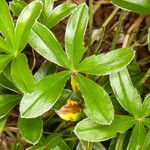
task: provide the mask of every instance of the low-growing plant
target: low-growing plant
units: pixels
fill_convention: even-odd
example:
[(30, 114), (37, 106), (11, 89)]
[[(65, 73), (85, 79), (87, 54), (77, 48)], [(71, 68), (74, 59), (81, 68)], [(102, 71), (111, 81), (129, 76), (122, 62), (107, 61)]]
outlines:
[[(84, 39), (89, 19), (89, 9), (85, 2), (78, 5), (71, 3), (64, 3), (54, 8), (54, 0), (35, 0), (29, 4), (19, 0), (13, 0), (8, 6), (6, 0), (0, 0), (0, 30), (1, 34), (0, 39), (0, 85), (7, 91), (2, 91), (0, 98), (0, 134), (3, 129), (15, 139), (5, 126), (8, 119), (13, 108), (17, 108), (18, 121), (17, 124), (17, 137), (16, 144), (11, 147), (11, 149), (25, 149), (21, 137), (34, 146), (27, 145), (28, 150), (37, 149), (41, 150), (48, 149), (56, 149), (67, 150), (76, 148), (77, 150), (82, 149), (91, 150), (106, 149), (100, 142), (116, 138), (115, 144), (108, 149), (148, 150), (150, 147), (150, 133), (148, 130), (150, 126), (150, 95), (145, 96), (144, 101), (142, 101), (143, 95), (138, 91), (141, 86), (141, 82), (138, 84), (136, 89), (132, 82), (132, 78), (128, 72), (127, 66), (132, 62), (135, 56), (135, 51), (133, 47), (127, 45), (129, 37), (126, 38), (122, 48), (112, 48), (110, 52), (104, 53), (97, 52), (91, 53), (84, 43)], [(112, 0), (112, 2), (122, 8), (131, 10), (139, 13), (150, 14), (149, 10), (150, 6), (147, 0), (131, 2), (132, 1), (122, 1)], [(29, 68), (27, 56), (22, 51), (26, 48), (27, 44), (46, 60), (35, 73)], [(69, 15), (69, 19), (65, 31), (64, 46), (58, 41), (51, 29)], [(109, 80), (108, 85), (109, 91), (95, 80), (101, 78), (105, 78), (104, 82)], [(77, 122), (81, 120), (78, 124), (74, 123), (73, 127), (65, 129), (66, 121)], [(116, 109), (116, 105), (120, 109), (124, 108), (124, 113), (119, 115)], [(118, 30), (119, 32), (123, 16), (120, 16)], [(9, 8), (14, 13), (11, 17)], [(150, 46), (149, 33), (148, 35), (148, 43)], [(55, 115), (58, 114), (65, 122)], [(147, 78), (143, 77), (142, 84)], [(89, 0), (90, 11), (92, 6)], [(113, 44), (116, 45), (115, 40), (113, 40)], [(17, 20), (13, 19), (18, 16)], [(129, 131), (133, 128), (132, 133)], [(71, 134), (73, 130), (75, 134)], [(91, 42), (88, 43), (91, 47)], [(115, 38), (117, 39), (118, 33)]]

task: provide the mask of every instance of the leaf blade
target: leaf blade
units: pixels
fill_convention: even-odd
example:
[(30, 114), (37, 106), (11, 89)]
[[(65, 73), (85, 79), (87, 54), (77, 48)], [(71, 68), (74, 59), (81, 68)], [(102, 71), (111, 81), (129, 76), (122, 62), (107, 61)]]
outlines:
[(39, 16), (41, 12), (42, 5), (40, 1), (35, 1), (31, 3), (25, 7), (19, 16), (17, 21), (15, 30), (16, 42), (16, 48), (18, 52), (19, 50), (19, 52), (23, 50), (27, 43), (28, 42), (28, 38), (30, 34), (31, 29), (33, 25)]
[[(68, 68), (68, 61), (65, 53), (61, 46), (55, 37), (49, 29), (43, 25), (39, 23), (36, 23), (33, 28), (30, 35), (29, 42), (32, 47), (40, 54), (47, 59), (56, 64), (62, 66), (66, 68)], [(45, 36), (46, 35), (48, 36)]]
[(85, 119), (79, 122), (76, 126), (74, 131), (77, 136), (81, 139), (86, 141), (95, 142), (105, 141), (116, 136), (116, 133), (122, 133), (124, 132), (134, 125), (135, 121), (133, 117), (125, 116), (115, 116), (115, 117), (111, 125), (101, 125), (97, 124), (89, 119)]
[(93, 121), (100, 124), (110, 124), (112, 121), (114, 117), (114, 111), (113, 106), (109, 97), (102, 87), (99, 86), (99, 85), (92, 81), (83, 77), (84, 76), (78, 75), (77, 77), (77, 81), (80, 89), (85, 101), (86, 106), (85, 108), (85, 112), (88, 117)]
[(10, 111), (20, 102), (21, 98), (20, 96), (12, 95), (0, 95), (0, 118), (4, 117), (9, 111)]
[(27, 57), (22, 53), (20, 53), (13, 61), (11, 65), (11, 74), (12, 78), (20, 90), (24, 93), (31, 93), (33, 91), (34, 87), (34, 81), (31, 70), (29, 69)]
[(113, 3), (118, 6), (122, 8), (122, 9), (126, 9), (134, 12), (145, 14), (150, 14), (150, 5), (149, 0), (133, 0), (135, 1), (127, 0), (112, 0)]
[(20, 118), (18, 120), (18, 127), (20, 132), (27, 142), (28, 141), (30, 143), (35, 145), (40, 139), (42, 135), (43, 127), (43, 123), (41, 117), (39, 117), (37, 118), (28, 119)]
[[(55, 103), (60, 96), (63, 90), (65, 84), (67, 80), (70, 75), (70, 72), (68, 71), (64, 72), (58, 73), (51, 75), (48, 76), (43, 78), (38, 82), (34, 91), (30, 94), (26, 94), (23, 98), (20, 105), (20, 109), (21, 117), (24, 118), (35, 118), (43, 114), (51, 108)], [(51, 91), (50, 95), (49, 92), (49, 91)], [(39, 107), (41, 108), (39, 111)]]
[(132, 83), (127, 69), (125, 69), (120, 72), (115, 74), (111, 74), (110, 76), (110, 80), (111, 86), (113, 90), (115, 95), (116, 95), (117, 99), (123, 108), (133, 115), (135, 116), (139, 116), (141, 112), (141, 106), (142, 108), (141, 102), (141, 98), (136, 89), (134, 88)]
[(79, 65), (77, 69), (80, 73), (81, 72), (94, 75), (106, 75), (120, 71), (128, 65), (132, 60), (134, 56), (134, 51), (132, 49), (128, 48), (122, 48), (120, 49), (119, 49), (109, 52), (105, 54), (101, 54), (96, 56), (91, 56), (82, 61)]
[(63, 4), (62, 4), (58, 6), (52, 11), (48, 17), (46, 22), (45, 24), (48, 28), (52, 28), (54, 26), (59, 22), (69, 15), (74, 9), (76, 5), (71, 3), (65, 3)]
[(87, 26), (88, 18), (88, 9), (86, 5), (84, 4), (80, 4), (71, 16), (69, 20), (66, 28), (65, 39), (65, 46), (66, 52), (68, 56), (70, 63), (73, 69), (74, 68), (75, 68), (81, 60), (84, 52), (85, 52), (84, 42), (84, 38), (85, 30)]

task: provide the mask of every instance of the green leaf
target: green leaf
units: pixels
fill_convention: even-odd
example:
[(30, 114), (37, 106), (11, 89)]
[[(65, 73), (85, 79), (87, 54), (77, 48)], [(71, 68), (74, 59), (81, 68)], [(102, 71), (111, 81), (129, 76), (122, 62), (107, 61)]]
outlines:
[(1, 118), (0, 121), (0, 136), (1, 134), (2, 133), (6, 123), (7, 119), (8, 118), (3, 117), (5, 118)]
[(5, 54), (1, 54), (0, 57), (0, 74), (3, 70), (11, 60), (12, 58), (12, 56)]
[(20, 53), (13, 61), (11, 67), (11, 75), (14, 81), (20, 90), (25, 93), (31, 93), (33, 91), (34, 87), (34, 81), (31, 70), (29, 68), (26, 56), (22, 53)]
[(128, 146), (128, 150), (138, 150), (142, 149), (142, 148), (146, 134), (146, 130), (143, 124), (144, 123), (138, 122), (135, 126), (132, 133)]
[(36, 82), (44, 77), (44, 76), (52, 74), (56, 72), (57, 66), (54, 64), (50, 62), (44, 62), (40, 67), (36, 73), (35, 72), (34, 78), (36, 81)]
[(68, 22), (66, 30), (65, 39), (65, 44), (66, 52), (68, 56), (72, 69), (76, 69), (75, 68), (81, 60), (83, 55), (85, 51), (84, 42), (84, 36), (88, 21), (88, 7), (84, 4), (82, 4), (77, 7), (77, 8), (72, 14)]
[(24, 119), (26, 118), (19, 118), (18, 123), (18, 127), (20, 132), (24, 138), (24, 139), (30, 143), (35, 145), (40, 139), (42, 135), (43, 127), (43, 123), (41, 117), (37, 117), (39, 118)]
[(46, 148), (52, 150), (56, 150), (54, 149), (61, 150), (71, 150), (69, 147), (64, 141), (61, 137), (60, 134), (56, 133), (52, 133), (47, 137), (46, 142)]
[(150, 118), (144, 118), (144, 122), (143, 120), (144, 125), (148, 127), (150, 130)]
[(66, 3), (62, 4), (55, 8), (49, 15), (46, 21), (46, 22), (43, 23), (49, 28), (52, 28), (54, 26), (59, 22), (69, 15), (74, 9), (76, 5), (71, 3)]
[(23, 1), (14, 0), (10, 2), (9, 5), (10, 9), (13, 13), (15, 16), (19, 16), (22, 11), (27, 5), (28, 4)]
[(27, 44), (31, 29), (33, 25), (39, 16), (41, 12), (42, 6), (41, 2), (39, 1), (35, 1), (31, 3), (25, 7), (19, 16), (17, 21), (15, 30), (16, 40), (17, 48), (16, 46), (16, 51), (21, 51), (25, 48), (26, 44)]
[(141, 98), (137, 91), (134, 87), (132, 83), (127, 69), (125, 69), (121, 71), (121, 72), (110, 75), (110, 82), (115, 95), (116, 95), (117, 99), (123, 108), (130, 113), (135, 116), (139, 116), (141, 112), (142, 105), (141, 102)]
[(39, 23), (36, 23), (33, 28), (30, 35), (29, 42), (32, 47), (40, 54), (47, 59), (54, 63), (63, 67), (69, 68), (68, 67), (68, 62), (67, 57), (63, 49), (55, 37), (50, 30), (43, 25)]
[(53, 9), (54, 1), (55, 0), (42, 0), (43, 4), (43, 9), (41, 15), (39, 19), (40, 22), (44, 24), (46, 23), (49, 16)]
[(107, 54), (94, 55), (87, 58), (80, 63), (77, 69), (79, 72), (83, 72), (88, 74), (97, 75), (106, 75), (118, 72), (120, 71), (128, 65), (132, 60), (134, 56), (134, 51), (130, 48), (122, 48), (106, 53)]
[(122, 8), (123, 9), (128, 10), (139, 13), (144, 14), (150, 14), (150, 1), (148, 0), (112, 0), (113, 3), (118, 6)]
[(70, 74), (70, 72), (68, 71), (66, 71), (62, 72), (47, 76), (41, 79), (37, 84), (35, 89), (32, 94), (25, 94), (21, 102), (20, 107), (21, 117), (24, 118), (35, 118), (43, 114), (49, 110), (56, 102), (60, 96), (62, 92), (66, 82)]
[(150, 131), (149, 129), (148, 133), (147, 133), (145, 138), (144, 141), (143, 145), (142, 150), (149, 150), (150, 148)]
[(67, 102), (67, 101), (70, 97), (72, 93), (73, 92), (67, 89), (64, 89), (61, 95), (55, 104), (54, 104), (53, 108), (54, 110), (58, 110), (62, 108), (61, 107), (65, 105)]
[(100, 124), (110, 124), (112, 121), (114, 117), (114, 111), (112, 103), (110, 98), (101, 86), (100, 86), (94, 82), (80, 75), (77, 76), (77, 81), (82, 94), (85, 101), (85, 110), (84, 110), (87, 116), (93, 121)]
[(0, 51), (1, 51), (5, 53), (10, 53), (10, 49), (11, 49), (7, 42), (6, 43), (6, 39), (5, 41), (0, 35)]
[(0, 95), (0, 118), (4, 116), (10, 111), (20, 102), (21, 98), (20, 96), (12, 95)]
[(147, 117), (150, 115), (150, 94), (146, 96), (143, 103), (142, 108), (142, 116)]
[(16, 93), (20, 93), (20, 92), (12, 82), (8, 79), (4, 73), (0, 73), (0, 85), (5, 88)]
[(10, 14), (7, 3), (5, 0), (0, 0), (0, 7), (1, 5), (0, 14), (0, 31), (4, 37), (5, 37), (7, 42), (11, 45), (11, 48), (13, 48), (14, 44), (14, 28), (13, 21)]
[(107, 140), (111, 138), (115, 137), (118, 132), (120, 133), (124, 133), (127, 130), (134, 125), (135, 121), (133, 117), (125, 116), (115, 116), (114, 120), (113, 121), (110, 126), (106, 125), (100, 125), (94, 122), (89, 119), (85, 119), (79, 122), (76, 126), (74, 131), (75, 133), (78, 137), (80, 139), (92, 142), (98, 142)]

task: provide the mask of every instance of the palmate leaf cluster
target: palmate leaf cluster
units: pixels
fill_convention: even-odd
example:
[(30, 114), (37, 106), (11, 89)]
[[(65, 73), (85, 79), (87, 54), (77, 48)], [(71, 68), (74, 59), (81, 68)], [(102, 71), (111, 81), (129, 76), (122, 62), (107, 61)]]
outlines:
[[(18, 17), (16, 24), (10, 14), (9, 8), (5, 0), (1, 0), (0, 3), (0, 30), (1, 34), (0, 39), (0, 72), (1, 70), (0, 78), (2, 86), (14, 92), (15, 94), (0, 95), (0, 129), (4, 127), (8, 114), (15, 106), (19, 104), (20, 116), (18, 120), (18, 128), (25, 140), (36, 146), (29, 149), (48, 147), (53, 148), (57, 146), (66, 150), (71, 148), (64, 142), (59, 134), (53, 133), (46, 138), (42, 136), (43, 126), (42, 115), (51, 109), (53, 109), (58, 102), (67, 82), (70, 81), (70, 76), (74, 77), (85, 104), (84, 112), (87, 118), (78, 123), (75, 128), (74, 131), (78, 138), (90, 142), (100, 142), (115, 137), (117, 133), (123, 133), (134, 126), (133, 131), (128, 146), (129, 150), (140, 148), (147, 150), (150, 142), (148, 139), (150, 134), (146, 132), (150, 125), (149, 121), (150, 109), (150, 97), (148, 94), (143, 102), (138, 92), (134, 87), (131, 81), (128, 71), (126, 67), (130, 64), (136, 54), (132, 48), (122, 48), (114, 50), (104, 54), (99, 54), (85, 57), (86, 49), (84, 43), (84, 38), (89, 18), (87, 5), (84, 3), (77, 6), (71, 3), (65, 3), (54, 8), (54, 0), (36, 0), (29, 4), (22, 1), (12, 1), (9, 6), (14, 15)], [(25, 48), (27, 43), (37, 52), (49, 61), (61, 67), (63, 71), (51, 74), (37, 79), (36, 73), (34, 77), (31, 70), (28, 65), (28, 60), (25, 54), (22, 52)], [(98, 84), (88, 77), (89, 75), (100, 76), (109, 75), (111, 86), (116, 97), (121, 106), (130, 114), (128, 115), (115, 115), (114, 108), (110, 97), (103, 87)], [(65, 48), (62, 47), (55, 36), (50, 29), (70, 14), (65, 33)], [(142, 2), (145, 7), (140, 8), (139, 13), (149, 13), (149, 5), (146, 0)], [(113, 0), (114, 3), (120, 6), (125, 3), (128, 3), (126, 9), (130, 9), (131, 2), (121, 2)], [(56, 142), (51, 141), (51, 139), (56, 139)], [(133, 4), (138, 6), (138, 3)], [(135, 9), (134, 11), (139, 11)]]

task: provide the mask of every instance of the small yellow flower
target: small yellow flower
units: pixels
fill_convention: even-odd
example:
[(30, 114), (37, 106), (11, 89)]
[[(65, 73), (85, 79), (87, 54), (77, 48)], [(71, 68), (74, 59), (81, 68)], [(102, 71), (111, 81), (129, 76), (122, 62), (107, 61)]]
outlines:
[(68, 99), (67, 103), (57, 111), (56, 112), (61, 118), (67, 121), (75, 121), (73, 122), (80, 120), (80, 119), (82, 115), (82, 108), (81, 104), (80, 104), (74, 100), (70, 99)]

